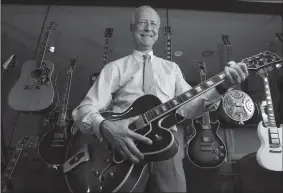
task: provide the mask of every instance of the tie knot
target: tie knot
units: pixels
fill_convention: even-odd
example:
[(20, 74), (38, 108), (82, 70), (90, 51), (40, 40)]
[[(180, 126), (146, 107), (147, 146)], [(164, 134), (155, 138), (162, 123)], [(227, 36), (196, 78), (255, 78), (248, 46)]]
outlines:
[(148, 54), (144, 54), (143, 57), (145, 62), (148, 63), (150, 60), (151, 56)]

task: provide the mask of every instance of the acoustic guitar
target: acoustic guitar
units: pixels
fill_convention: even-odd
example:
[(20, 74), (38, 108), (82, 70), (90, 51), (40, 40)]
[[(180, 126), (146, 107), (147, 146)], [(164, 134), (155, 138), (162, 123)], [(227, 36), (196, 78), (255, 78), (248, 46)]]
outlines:
[[(222, 139), (221, 139), (217, 133), (220, 125), (220, 123), (218, 120), (213, 123), (210, 119), (209, 111), (199, 118), (193, 120), (192, 128), (194, 129), (194, 134), (192, 138), (188, 142), (185, 146), (185, 151), (186, 155), (191, 163), (198, 167), (203, 168), (215, 168), (220, 166), (224, 162), (227, 155), (227, 151), (226, 146)], [(206, 79), (206, 66), (205, 62), (201, 61), (196, 61), (196, 65), (200, 73), (201, 82), (204, 82)]]
[[(225, 73), (221, 72), (191, 89), (183, 93), (164, 103), (162, 103), (155, 95), (145, 95), (135, 100), (132, 104), (126, 111), (121, 113), (109, 112), (102, 112), (101, 114), (105, 119), (113, 121), (126, 119), (131, 117), (138, 116), (137, 120), (129, 125), (129, 129), (139, 134), (146, 136), (152, 140), (154, 144), (150, 145), (140, 143), (136, 143), (137, 147), (144, 155), (144, 159), (140, 162), (136, 164), (124, 159), (104, 140), (100, 140), (96, 137), (92, 135), (84, 134), (78, 130), (73, 137), (67, 150), (66, 160), (63, 166), (63, 171), (70, 191), (74, 193), (89, 192), (131, 192), (143, 182), (141, 180), (147, 171), (147, 166), (149, 162), (161, 161), (169, 159), (176, 155), (179, 149), (179, 145), (171, 131), (167, 129), (176, 124), (176, 121), (167, 124), (163, 124), (165, 120), (175, 116), (176, 110), (181, 106), (191, 101), (224, 81), (225, 77)], [(247, 64), (247, 69), (255, 71), (268, 66), (282, 63), (283, 59), (268, 50), (263, 52), (244, 59), (241, 61)]]
[(45, 112), (53, 107), (54, 94), (54, 90), (52, 82), (52, 76), (54, 69), (54, 63), (50, 61), (45, 61), (44, 57), (47, 47), (48, 40), (51, 33), (54, 29), (57, 23), (53, 22), (50, 22), (45, 32), (44, 37), (37, 60), (33, 60), (25, 62), (22, 66), (21, 74), (19, 78), (12, 88), (9, 94), (8, 99), (8, 103), (11, 108), (17, 111), (26, 113), (41, 112)]
[(262, 77), (266, 99), (267, 119), (264, 125), (261, 120), (257, 128), (258, 134), (261, 144), (256, 156), (258, 164), (266, 169), (274, 171), (283, 171), (283, 154), (282, 149), (283, 124), (278, 129), (276, 122), (273, 105), (269, 82), (268, 77), (268, 73), (266, 70), (262, 70), (257, 73)]
[[(47, 122), (49, 127), (49, 131), (43, 136), (39, 144), (38, 149), (39, 154), (42, 160), (48, 164), (57, 165), (63, 164), (65, 160), (65, 156), (68, 144), (72, 136), (72, 127), (75, 125), (70, 112), (68, 112), (68, 102), (71, 85), (73, 71), (77, 67), (79, 59), (74, 58), (70, 60), (67, 70), (66, 82), (64, 87), (64, 91), (57, 105), (53, 111), (49, 115), (48, 121)], [(59, 96), (59, 94), (56, 95)]]

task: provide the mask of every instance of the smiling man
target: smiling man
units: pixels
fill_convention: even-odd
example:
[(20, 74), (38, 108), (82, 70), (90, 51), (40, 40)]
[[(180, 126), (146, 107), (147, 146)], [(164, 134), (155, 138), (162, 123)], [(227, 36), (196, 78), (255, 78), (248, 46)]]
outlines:
[[(146, 94), (155, 95), (163, 103), (183, 93), (192, 87), (184, 80), (180, 67), (175, 63), (158, 57), (153, 54), (153, 45), (158, 39), (158, 34), (160, 26), (160, 17), (154, 9), (148, 6), (143, 6), (136, 9), (132, 16), (130, 27), (133, 37), (135, 46), (133, 52), (129, 55), (108, 64), (103, 68), (99, 76), (79, 106), (74, 109), (73, 113), (73, 117), (77, 125), (83, 133), (93, 134), (100, 138), (107, 141), (112, 147), (117, 149), (125, 159), (128, 159), (135, 163), (139, 162), (144, 156), (135, 145), (134, 141), (150, 144), (152, 144), (152, 140), (129, 129), (128, 125), (138, 117), (115, 121), (107, 120), (98, 113), (106, 109), (117, 113), (121, 113), (128, 109), (136, 99)], [(216, 88), (212, 89), (195, 99), (179, 108), (177, 113), (188, 119), (192, 119), (202, 115), (208, 111), (216, 110), (222, 95), (226, 92), (228, 88), (245, 80), (248, 74), (245, 64), (241, 63), (229, 62), (225, 68), (226, 81)], [(186, 182), (182, 164), (182, 160), (184, 152), (183, 148), (183, 144), (180, 144), (180, 150), (174, 157), (168, 160), (151, 163), (149, 169), (149, 179), (145, 182), (146, 188), (149, 192), (186, 192)], [(183, 136), (178, 135), (177, 126), (172, 126), (170, 129), (179, 142)]]

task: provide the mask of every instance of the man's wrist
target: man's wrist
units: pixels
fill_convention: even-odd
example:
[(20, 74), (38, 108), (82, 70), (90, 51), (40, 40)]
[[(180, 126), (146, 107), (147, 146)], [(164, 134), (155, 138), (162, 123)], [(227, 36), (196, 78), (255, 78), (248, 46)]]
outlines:
[(107, 119), (103, 120), (100, 124), (99, 128), (99, 132), (103, 139), (105, 139), (104, 132), (103, 134), (104, 127), (102, 125), (106, 120)]
[(224, 82), (220, 84), (215, 87), (218, 93), (221, 95), (225, 94), (229, 89), (230, 87), (225, 83), (227, 82)]

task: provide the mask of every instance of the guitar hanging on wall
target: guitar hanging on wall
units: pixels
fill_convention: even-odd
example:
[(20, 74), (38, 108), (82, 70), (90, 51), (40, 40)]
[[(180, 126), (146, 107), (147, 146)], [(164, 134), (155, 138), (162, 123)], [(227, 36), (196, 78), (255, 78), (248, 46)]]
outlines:
[[(222, 117), (228, 123), (232, 122), (233, 123), (240, 125), (244, 125), (244, 123), (252, 118), (255, 112), (255, 105), (251, 97), (246, 93), (240, 90), (236, 89), (233, 89), (225, 93), (222, 100), (219, 108), (219, 112)], [(229, 36), (227, 35), (222, 35), (222, 39), (223, 43), (226, 47), (227, 53), (227, 62), (232, 60), (232, 51), (231, 40)]]
[[(113, 34), (114, 29), (112, 28), (107, 28), (105, 29), (104, 38), (105, 36), (104, 52), (102, 60), (102, 65), (101, 69), (106, 65), (108, 60), (108, 56), (110, 40)], [(99, 75), (100, 73), (98, 72), (93, 73), (90, 77), (90, 85), (91, 87)]]
[[(283, 74), (282, 74), (277, 81), (277, 85), (279, 92), (279, 99), (282, 99), (283, 97)], [(277, 112), (282, 122), (283, 122), (283, 101), (281, 100), (279, 100)], [(283, 33), (276, 33), (277, 38), (283, 45)], [(281, 51), (283, 52), (283, 50)], [(281, 54), (283, 55), (283, 53)]]
[[(164, 29), (164, 34), (166, 37), (166, 51), (165, 49), (166, 60), (171, 61), (172, 61), (172, 38), (173, 32), (171, 27), (169, 26), (165, 26)], [(179, 121), (177, 122), (181, 122), (186, 119), (180, 115), (176, 113), (176, 119)]]
[(278, 129), (277, 126), (274, 111), (272, 99), (269, 82), (268, 78), (268, 74), (267, 70), (261, 70), (257, 73), (262, 77), (266, 99), (267, 117), (268, 117), (267, 121), (264, 125), (262, 120), (259, 124), (257, 128), (258, 134), (261, 144), (256, 157), (259, 164), (266, 169), (273, 171), (283, 171), (283, 155), (282, 148), (283, 124)]
[[(102, 116), (108, 120), (120, 120), (127, 119), (131, 117), (138, 116), (137, 120), (129, 125), (129, 128), (135, 132), (148, 137), (153, 141), (152, 145), (148, 145), (143, 143), (136, 143), (137, 147), (144, 155), (144, 159), (136, 165), (130, 161), (122, 159), (116, 151), (104, 140), (99, 140), (96, 136), (76, 132), (71, 141), (67, 151), (63, 172), (70, 191), (74, 193), (89, 192), (131, 192), (143, 181), (148, 163), (158, 161), (167, 160), (176, 155), (179, 150), (179, 145), (172, 132), (168, 129), (177, 122), (166, 125), (162, 121), (175, 115), (177, 109), (187, 103), (198, 97), (209, 90), (225, 81), (225, 73), (221, 72), (200, 84), (162, 104), (158, 98), (153, 95), (145, 95), (135, 100), (132, 104), (126, 111), (121, 113), (107, 112), (101, 112)], [(281, 58), (272, 52), (266, 51), (241, 60), (246, 64), (249, 71), (255, 71), (268, 66), (275, 65), (283, 62)]]
[(23, 137), (19, 140), (17, 145), (2, 175), (1, 180), (1, 192), (4, 193), (10, 193), (14, 192), (12, 186), (12, 184), (10, 180), (11, 178), (16, 165), (20, 157), (22, 152), (26, 147), (26, 146), (30, 146), (33, 142), (34, 141), (34, 137), (29, 135)]
[[(225, 160), (227, 153), (225, 144), (218, 134), (218, 131), (220, 123), (219, 121), (211, 122), (209, 112), (208, 112), (199, 118), (193, 120), (192, 128), (194, 129), (194, 134), (192, 138), (188, 142), (185, 146), (185, 151), (186, 155), (190, 161), (192, 163), (196, 166), (202, 168), (212, 168), (219, 167)], [(196, 61), (196, 65), (200, 73), (201, 82), (204, 82), (206, 79), (206, 64), (202, 61)]]
[(54, 69), (54, 63), (50, 61), (45, 61), (44, 58), (50, 34), (55, 29), (56, 23), (54, 22), (50, 22), (45, 32), (44, 37), (37, 60), (31, 60), (23, 64), (20, 77), (11, 90), (8, 97), (8, 103), (11, 108), (17, 111), (27, 113), (40, 112), (44, 112), (49, 109), (53, 107), (54, 101), (54, 90), (52, 80), (51, 80)]
[(71, 85), (73, 71), (78, 64), (78, 59), (71, 59), (69, 65), (67, 69), (67, 76), (63, 94), (61, 99), (58, 103), (54, 110), (50, 114), (48, 120), (49, 130), (42, 138), (39, 144), (38, 151), (40, 156), (43, 161), (49, 164), (57, 165), (65, 163), (64, 162), (67, 147), (72, 136), (72, 127), (74, 126), (74, 122), (68, 110), (68, 102)]

